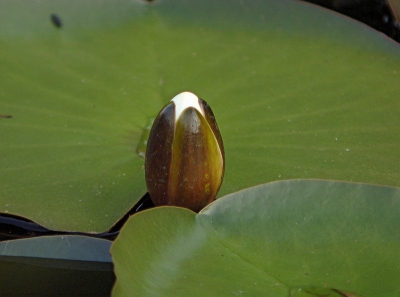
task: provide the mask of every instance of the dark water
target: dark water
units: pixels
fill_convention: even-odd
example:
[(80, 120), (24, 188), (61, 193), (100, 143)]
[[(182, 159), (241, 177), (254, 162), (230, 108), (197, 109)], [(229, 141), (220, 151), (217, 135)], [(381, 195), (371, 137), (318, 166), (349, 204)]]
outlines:
[(35, 237), (39, 236), (58, 235), (82, 235), (99, 238), (110, 240), (114, 240), (118, 235), (121, 229), (130, 216), (136, 213), (154, 206), (147, 192), (112, 228), (103, 233), (97, 234), (89, 234), (77, 232), (66, 232), (50, 230), (27, 219), (13, 215), (3, 214), (0, 215), (0, 241)]
[(385, 0), (301, 0), (303, 1), (313, 3), (335, 11), (350, 17), (364, 23), (377, 30), (385, 34), (396, 41), (400, 43), (400, 26), (393, 13), (389, 3)]

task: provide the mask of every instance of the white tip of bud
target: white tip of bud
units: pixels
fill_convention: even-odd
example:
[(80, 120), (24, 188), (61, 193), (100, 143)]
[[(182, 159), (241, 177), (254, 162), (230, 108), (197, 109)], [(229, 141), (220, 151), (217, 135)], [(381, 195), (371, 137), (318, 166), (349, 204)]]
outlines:
[(190, 92), (182, 92), (174, 97), (171, 101), (173, 101), (175, 105), (175, 123), (184, 110), (190, 107), (192, 107), (196, 109), (204, 116), (204, 112), (200, 106), (199, 103), (199, 98), (194, 94)]

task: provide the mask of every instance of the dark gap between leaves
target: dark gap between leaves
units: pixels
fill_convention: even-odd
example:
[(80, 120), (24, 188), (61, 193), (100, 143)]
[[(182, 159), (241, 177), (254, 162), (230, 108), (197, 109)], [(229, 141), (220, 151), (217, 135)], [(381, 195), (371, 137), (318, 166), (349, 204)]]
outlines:
[(301, 1), (312, 3), (329, 9), (350, 17), (368, 25), (369, 26), (383, 33), (398, 42), (400, 42), (400, 26), (394, 14), (390, 5), (387, 0), (303, 0)]
[(74, 232), (56, 231), (50, 230), (32, 221), (25, 218), (9, 214), (0, 214), (0, 241), (29, 238), (54, 235), (78, 235), (105, 239), (113, 241), (118, 236), (120, 231), (130, 216), (143, 210), (155, 207), (152, 202), (148, 193), (146, 193), (118, 222), (107, 231), (99, 234), (93, 234), (81, 232)]

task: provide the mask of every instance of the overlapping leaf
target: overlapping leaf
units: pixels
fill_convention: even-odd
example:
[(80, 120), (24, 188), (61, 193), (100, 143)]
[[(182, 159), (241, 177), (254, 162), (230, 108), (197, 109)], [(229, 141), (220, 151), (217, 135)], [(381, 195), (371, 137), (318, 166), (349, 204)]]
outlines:
[(117, 281), (113, 296), (302, 296), (342, 296), (340, 292), (351, 294), (346, 296), (381, 297), (399, 295), (400, 271), (400, 235), (396, 228), (400, 223), (400, 189), (362, 184), (315, 180), (290, 180), (270, 183), (247, 189), (224, 197), (211, 204), (198, 214), (182, 208), (164, 207), (149, 210), (132, 216), (111, 248)]
[(0, 291), (2, 296), (75, 296), (93, 295), (100, 296), (108, 296), (114, 280), (113, 271), (109, 250), (111, 241), (81, 236), (67, 236), (49, 236), (0, 242), (0, 276), (2, 280)]

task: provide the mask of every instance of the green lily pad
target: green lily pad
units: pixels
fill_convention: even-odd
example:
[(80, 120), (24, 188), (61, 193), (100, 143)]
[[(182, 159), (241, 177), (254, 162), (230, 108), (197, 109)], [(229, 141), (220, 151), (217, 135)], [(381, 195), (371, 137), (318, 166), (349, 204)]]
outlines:
[(5, 296), (78, 296), (90, 295), (95, 296), (109, 296), (114, 281), (113, 266), (109, 252), (111, 241), (80, 236), (49, 236), (0, 242), (0, 278), (2, 279), (1, 294)]
[(182, 208), (162, 207), (144, 211), (130, 218), (111, 248), (117, 281), (114, 296), (299, 296), (342, 296), (339, 292), (346, 292), (356, 297), (399, 296), (400, 270), (400, 235), (396, 227), (400, 225), (400, 189), (396, 188), (354, 183), (314, 180), (292, 180), (269, 183), (228, 195), (209, 205), (198, 214)]
[[(112, 241), (77, 235), (58, 235), (56, 236), (46, 236), (24, 239), (4, 241), (0, 243), (0, 259), (7, 259), (11, 260), (15, 257), (30, 259), (37, 259), (41, 258), (57, 260), (82, 261), (89, 263), (98, 263), (111, 264), (111, 258), (109, 252)], [(52, 263), (57, 264), (54, 261)]]
[[(400, 186), (398, 95), (399, 91), (400, 49), (398, 45), (365, 26), (316, 7), (292, 1), (202, 1), (162, 0), (152, 3), (123, 0), (110, 4), (106, 1), (58, 1), (43, 0), (28, 3), (24, 1), (1, 1), (0, 22), (0, 99), (0, 211), (28, 218), (50, 229), (87, 232), (102, 232), (109, 228), (137, 202), (146, 191), (142, 166), (144, 162), (136, 151), (149, 122), (167, 101), (182, 90), (191, 90), (210, 104), (220, 127), (226, 150), (226, 173), (220, 196), (262, 183), (279, 179), (300, 178), (323, 178)], [(52, 13), (56, 15), (62, 27), (57, 27), (51, 20)]]

